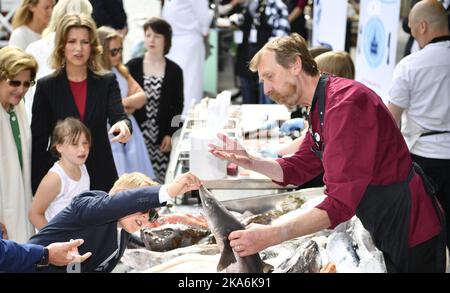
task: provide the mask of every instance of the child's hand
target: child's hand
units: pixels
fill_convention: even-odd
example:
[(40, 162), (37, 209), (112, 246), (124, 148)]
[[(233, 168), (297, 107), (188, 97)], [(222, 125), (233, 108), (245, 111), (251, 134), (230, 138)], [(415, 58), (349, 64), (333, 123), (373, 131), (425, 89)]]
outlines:
[(1, 231), (0, 235), (1, 235), (0, 239), (8, 240), (8, 235), (6, 227), (3, 223), (0, 222), (0, 231)]
[(168, 184), (167, 189), (169, 196), (174, 197), (181, 195), (189, 191), (193, 190), (197, 190), (202, 184), (199, 178), (195, 176), (192, 172), (187, 172), (177, 177), (172, 183)]

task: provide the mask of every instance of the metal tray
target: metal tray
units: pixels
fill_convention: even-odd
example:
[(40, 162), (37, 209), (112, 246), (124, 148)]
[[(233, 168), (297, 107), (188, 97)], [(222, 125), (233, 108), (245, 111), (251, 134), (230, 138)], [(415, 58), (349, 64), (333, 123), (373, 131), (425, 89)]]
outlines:
[(320, 196), (324, 196), (324, 187), (320, 187), (318, 188), (309, 188), (288, 192), (266, 195), (256, 196), (245, 198), (229, 200), (221, 201), (222, 205), (223, 203), (227, 209), (238, 212), (242, 213), (247, 210), (248, 210), (255, 214), (258, 213), (263, 213), (276, 208), (288, 195), (292, 195), (309, 199)]

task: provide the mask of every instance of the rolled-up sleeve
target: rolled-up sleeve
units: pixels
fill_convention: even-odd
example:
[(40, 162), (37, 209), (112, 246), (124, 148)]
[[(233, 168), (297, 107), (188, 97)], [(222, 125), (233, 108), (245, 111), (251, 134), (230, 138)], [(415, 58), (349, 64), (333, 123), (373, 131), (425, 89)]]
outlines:
[(290, 157), (285, 158), (281, 158), (276, 160), (281, 167), (283, 171), (283, 182), (272, 181), (278, 184), (284, 186), (289, 184), (300, 185), (311, 180), (319, 175), (323, 172), (322, 163), (320, 159), (310, 150), (313, 144), (311, 134), (308, 132), (298, 151), (294, 155)]
[(395, 69), (393, 75), (392, 85), (389, 91), (389, 102), (395, 105), (405, 109), (409, 108), (411, 93), (409, 76), (407, 68), (407, 60), (404, 60), (398, 64)]

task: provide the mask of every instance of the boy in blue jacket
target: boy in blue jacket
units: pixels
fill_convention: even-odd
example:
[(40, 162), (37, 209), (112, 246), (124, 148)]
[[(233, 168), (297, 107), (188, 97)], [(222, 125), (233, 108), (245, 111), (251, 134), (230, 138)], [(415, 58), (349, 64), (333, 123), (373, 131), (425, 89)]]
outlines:
[(43, 271), (48, 272), (111, 272), (119, 261), (125, 250), (130, 234), (146, 227), (151, 219), (155, 212), (154, 208), (165, 205), (168, 199), (192, 190), (198, 189), (201, 184), (199, 179), (189, 172), (178, 177), (170, 184), (158, 186), (146, 176), (140, 173), (123, 174), (115, 183), (109, 194), (102, 191), (89, 191), (76, 196), (68, 206), (58, 214), (37, 234), (30, 238), (29, 243), (44, 245), (59, 241), (67, 241), (71, 239), (80, 238), (85, 240), (84, 244), (79, 247), (80, 253), (92, 252), (92, 256), (86, 261), (77, 266), (72, 266), (65, 268), (50, 265)]

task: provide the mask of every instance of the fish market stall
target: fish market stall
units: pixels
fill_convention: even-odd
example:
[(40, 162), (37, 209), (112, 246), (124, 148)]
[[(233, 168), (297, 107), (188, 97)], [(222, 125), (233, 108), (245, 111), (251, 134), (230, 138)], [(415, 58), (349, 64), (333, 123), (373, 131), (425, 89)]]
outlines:
[[(250, 258), (245, 256), (243, 260), (224, 262), (224, 254), (233, 253), (224, 241), (230, 231), (242, 228), (250, 223), (268, 224), (286, 220), (308, 211), (324, 199), (323, 188), (313, 188), (270, 195), (249, 197), (242, 199), (218, 201), (208, 190), (201, 190), (203, 206), (174, 206), (160, 209), (161, 218), (165, 219), (154, 228), (144, 230), (140, 236), (144, 243), (142, 247), (126, 249), (118, 271), (127, 272), (176, 272), (180, 273), (205, 272), (267, 272), (280, 273), (303, 272), (386, 272), (383, 255), (374, 245), (369, 234), (363, 227), (359, 219), (355, 217), (332, 230), (327, 230), (290, 240), (268, 248)], [(142, 236), (159, 229), (167, 231), (154, 238)], [(194, 230), (202, 231), (193, 233)]]

